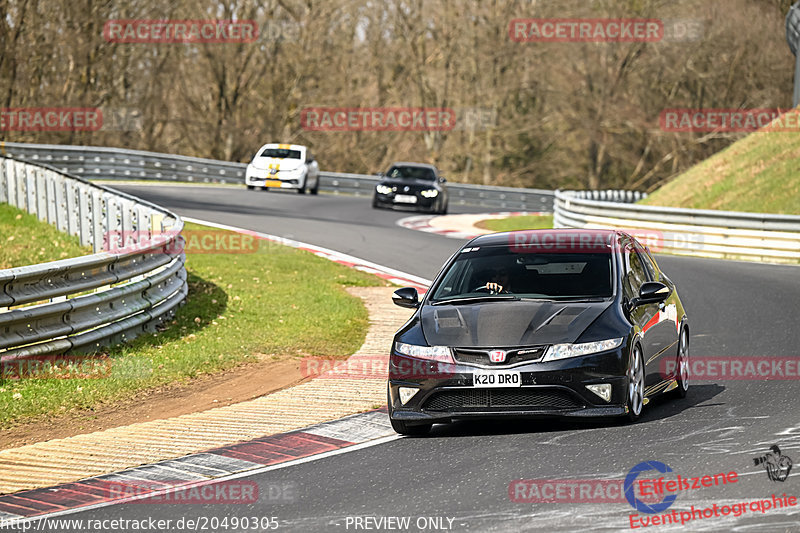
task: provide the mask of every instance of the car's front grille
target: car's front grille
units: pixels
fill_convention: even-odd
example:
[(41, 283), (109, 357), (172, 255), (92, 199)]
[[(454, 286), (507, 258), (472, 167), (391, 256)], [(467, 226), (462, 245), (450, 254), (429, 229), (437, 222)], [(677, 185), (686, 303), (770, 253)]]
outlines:
[(484, 349), (462, 348), (455, 347), (453, 351), (455, 359), (457, 363), (474, 364), (488, 366), (493, 366), (510, 365), (525, 362), (539, 362), (542, 358), (546, 350), (546, 346), (534, 346), (530, 347), (518, 348), (507, 350), (506, 361), (499, 363), (493, 363), (490, 359), (489, 354), (490, 350)]
[(462, 390), (450, 390), (437, 392), (424, 402), (422, 409), (432, 411), (458, 411), (474, 409), (508, 408), (561, 409), (579, 408), (583, 406), (574, 399), (572, 395), (565, 391), (554, 389), (528, 389), (524, 388), (504, 389), (480, 389), (466, 388)]

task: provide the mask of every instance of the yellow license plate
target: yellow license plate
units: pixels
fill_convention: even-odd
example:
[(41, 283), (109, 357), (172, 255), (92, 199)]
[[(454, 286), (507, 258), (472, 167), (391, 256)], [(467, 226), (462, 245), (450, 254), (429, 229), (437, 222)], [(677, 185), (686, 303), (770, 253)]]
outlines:
[(283, 183), (279, 180), (266, 180), (264, 186), (269, 187), (281, 187), (281, 183)]

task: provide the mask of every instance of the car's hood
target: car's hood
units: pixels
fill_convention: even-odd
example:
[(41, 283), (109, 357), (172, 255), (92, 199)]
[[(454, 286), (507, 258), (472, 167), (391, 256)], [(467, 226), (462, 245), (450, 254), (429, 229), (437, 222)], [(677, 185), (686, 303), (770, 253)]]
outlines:
[(271, 165), (280, 170), (294, 170), (303, 166), (303, 161), (298, 159), (287, 159), (267, 157), (257, 157), (250, 163), (255, 168), (261, 170), (265, 170), (269, 169)]
[(402, 190), (402, 186), (409, 186), (415, 189), (431, 189), (436, 188), (436, 183), (432, 181), (428, 180), (402, 179), (395, 179), (385, 178), (379, 182), (384, 185), (398, 187), (398, 190)]
[(584, 302), (570, 303), (523, 301), (498, 301), (455, 305), (425, 305), (420, 313), (423, 333), (429, 345), (485, 348), (564, 343), (572, 343), (612, 304), (608, 301), (593, 303)]

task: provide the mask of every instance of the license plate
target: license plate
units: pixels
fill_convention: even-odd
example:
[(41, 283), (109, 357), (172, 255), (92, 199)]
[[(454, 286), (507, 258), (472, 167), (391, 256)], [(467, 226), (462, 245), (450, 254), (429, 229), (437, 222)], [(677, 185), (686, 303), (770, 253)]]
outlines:
[(509, 371), (497, 370), (495, 371), (477, 371), (473, 372), (473, 387), (480, 388), (505, 387), (521, 387), (521, 372), (517, 371)]
[(264, 186), (269, 187), (281, 187), (282, 182), (279, 180), (266, 180)]
[(396, 195), (394, 198), (394, 202), (397, 203), (402, 203), (413, 204), (417, 203), (417, 199), (415, 196), (411, 195)]

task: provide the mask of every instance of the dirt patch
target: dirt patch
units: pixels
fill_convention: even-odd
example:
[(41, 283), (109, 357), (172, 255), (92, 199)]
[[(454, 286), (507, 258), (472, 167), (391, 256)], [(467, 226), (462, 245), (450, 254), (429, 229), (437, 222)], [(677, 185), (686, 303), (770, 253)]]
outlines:
[(175, 384), (141, 392), (123, 402), (101, 405), (92, 410), (84, 410), (22, 424), (0, 431), (0, 450), (58, 438), (63, 438), (151, 420), (170, 418), (186, 414), (199, 412), (248, 400), (307, 381), (300, 370), (300, 360), (279, 361), (264, 361), (242, 365), (234, 369), (213, 375), (200, 377), (187, 383)]

